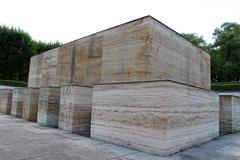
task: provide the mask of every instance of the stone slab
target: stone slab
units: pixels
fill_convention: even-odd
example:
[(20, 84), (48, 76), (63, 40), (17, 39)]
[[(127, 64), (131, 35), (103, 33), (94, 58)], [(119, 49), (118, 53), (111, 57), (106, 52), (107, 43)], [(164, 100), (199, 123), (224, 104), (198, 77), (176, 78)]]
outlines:
[(24, 90), (24, 94), (23, 111), (23, 117), (24, 119), (36, 122), (37, 120), (38, 106), (39, 92), (39, 88), (27, 88), (25, 89)]
[(240, 97), (240, 91), (227, 91), (223, 92), (220, 92), (219, 95), (231, 95)]
[(232, 133), (240, 131), (240, 97), (231, 95), (220, 95), (220, 115), (219, 119), (220, 123), (220, 135), (224, 135), (230, 133)]
[(0, 112), (5, 114), (9, 114), (11, 113), (12, 97), (12, 89), (0, 89)]
[(197, 144), (203, 143), (219, 136), (219, 99), (218, 94), (209, 90), (202, 89), (170, 81), (150, 81), (146, 82), (121, 83), (97, 85), (93, 87), (93, 101), (91, 127), (91, 136), (92, 138), (132, 148), (146, 152), (162, 155), (169, 155)]
[(60, 98), (60, 88), (58, 87), (43, 87), (39, 89), (39, 95), (38, 108), (37, 123), (41, 124), (45, 126), (54, 127), (58, 127), (59, 112)]
[(24, 89), (26, 88), (22, 88), (20, 87), (18, 88), (14, 88), (13, 91), (12, 102), (11, 111), (11, 115), (21, 118), (23, 113), (23, 109), (24, 93)]
[(33, 87), (59, 86), (68, 85), (91, 84), (135, 81), (144, 81), (156, 79), (165, 79), (172, 80), (202, 88), (210, 89), (210, 58), (209, 54), (185, 39), (177, 33), (157, 20), (150, 16), (148, 16), (90, 35), (63, 45), (58, 48), (40, 54), (31, 58), (28, 86)]
[(60, 106), (59, 119), (58, 128), (83, 135), (85, 135), (89, 136), (90, 134), (91, 115), (92, 101), (92, 87), (88, 86), (65, 86), (61, 88)]

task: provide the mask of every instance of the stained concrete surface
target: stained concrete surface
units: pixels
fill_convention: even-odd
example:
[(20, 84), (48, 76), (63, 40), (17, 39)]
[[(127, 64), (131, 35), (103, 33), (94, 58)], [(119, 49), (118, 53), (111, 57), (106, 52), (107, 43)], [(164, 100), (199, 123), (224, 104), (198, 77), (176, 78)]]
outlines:
[(17, 118), (7, 115), (0, 114), (0, 160), (240, 160), (240, 133), (228, 135), (204, 144), (192, 148), (168, 157), (161, 157), (152, 155), (138, 151), (103, 142), (94, 140), (89, 138), (69, 133), (69, 132), (42, 126), (36, 123)]
[(12, 89), (16, 87), (10, 86), (0, 85), (0, 89)]

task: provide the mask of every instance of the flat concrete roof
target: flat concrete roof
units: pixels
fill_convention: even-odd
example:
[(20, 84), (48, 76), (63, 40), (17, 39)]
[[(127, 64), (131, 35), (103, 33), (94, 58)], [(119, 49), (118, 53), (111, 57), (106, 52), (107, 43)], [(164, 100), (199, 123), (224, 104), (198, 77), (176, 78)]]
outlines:
[(95, 140), (60, 130), (41, 126), (42, 125), (7, 115), (0, 114), (0, 160), (54, 160), (119, 160), (236, 160), (240, 158), (240, 133), (227, 135), (204, 144), (196, 146), (183, 152), (178, 153), (167, 157), (162, 157), (115, 145)]
[(0, 89), (11, 89), (16, 88), (11, 86), (0, 85)]
[[(181, 37), (186, 41), (187, 41), (193, 45), (194, 46), (200, 49), (209, 54), (205, 49), (199, 46), (198, 46), (192, 42), (187, 39), (182, 35), (173, 29), (168, 26), (157, 19), (150, 15), (146, 15), (148, 16), (144, 16), (127, 22), (117, 25), (114, 26), (97, 32), (87, 35), (77, 39), (71, 41), (63, 44), (56, 48), (49, 50), (50, 51), (58, 48), (78, 40), (93, 36), (94, 35), (102, 33), (119, 27), (126, 25), (130, 23), (134, 23), (133, 22), (141, 20), (146, 19), (148, 18), (153, 20), (159, 24), (160, 24), (172, 32)], [(33, 56), (32, 57), (38, 56), (40, 54)], [(43, 52), (39, 54), (45, 53), (46, 52)]]

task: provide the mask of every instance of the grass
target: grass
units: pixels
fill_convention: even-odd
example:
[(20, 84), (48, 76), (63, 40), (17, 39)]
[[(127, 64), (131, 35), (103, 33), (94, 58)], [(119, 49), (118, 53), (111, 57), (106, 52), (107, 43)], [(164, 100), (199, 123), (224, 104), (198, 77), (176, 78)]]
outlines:
[(240, 82), (218, 82), (216, 83), (212, 83), (211, 87), (213, 89), (211, 90), (222, 91), (233, 91), (240, 90)]
[(0, 79), (0, 85), (12, 86), (17, 87), (27, 87), (27, 82), (18, 81), (10, 80), (6, 80)]

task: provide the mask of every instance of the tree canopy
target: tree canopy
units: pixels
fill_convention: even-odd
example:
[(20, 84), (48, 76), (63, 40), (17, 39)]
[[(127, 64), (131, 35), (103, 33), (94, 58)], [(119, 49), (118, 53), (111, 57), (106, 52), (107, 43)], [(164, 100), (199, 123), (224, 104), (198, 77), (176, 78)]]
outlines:
[(213, 34), (215, 41), (212, 46), (212, 63), (216, 66), (212, 66), (214, 67), (213, 74), (213, 80), (218, 81), (227, 81), (225, 82), (232, 81), (239, 82), (240, 80), (240, 25), (236, 23), (225, 23), (223, 24), (222, 24), (221, 28), (216, 28)]
[(185, 38), (187, 39), (198, 46), (202, 48), (207, 48), (207, 44), (205, 40), (204, 41), (203, 36), (199, 36), (198, 34), (194, 33), (182, 33), (181, 35)]
[(193, 33), (185, 34), (181, 34), (188, 40), (209, 52), (211, 56), (211, 78), (213, 82), (239, 82), (240, 80), (240, 24), (236, 23), (223, 23), (220, 28), (216, 28), (213, 33), (214, 42), (211, 44), (206, 43), (202, 36), (198, 36), (197, 34)]
[(58, 47), (60, 44), (59, 42), (49, 43), (47, 43), (39, 41), (34, 41), (28, 33), (18, 28), (9, 27), (5, 26), (0, 26), (0, 79), (7, 79), (12, 80), (27, 81), (28, 75), (29, 65), (30, 61), (30, 57), (48, 50), (54, 48)]

